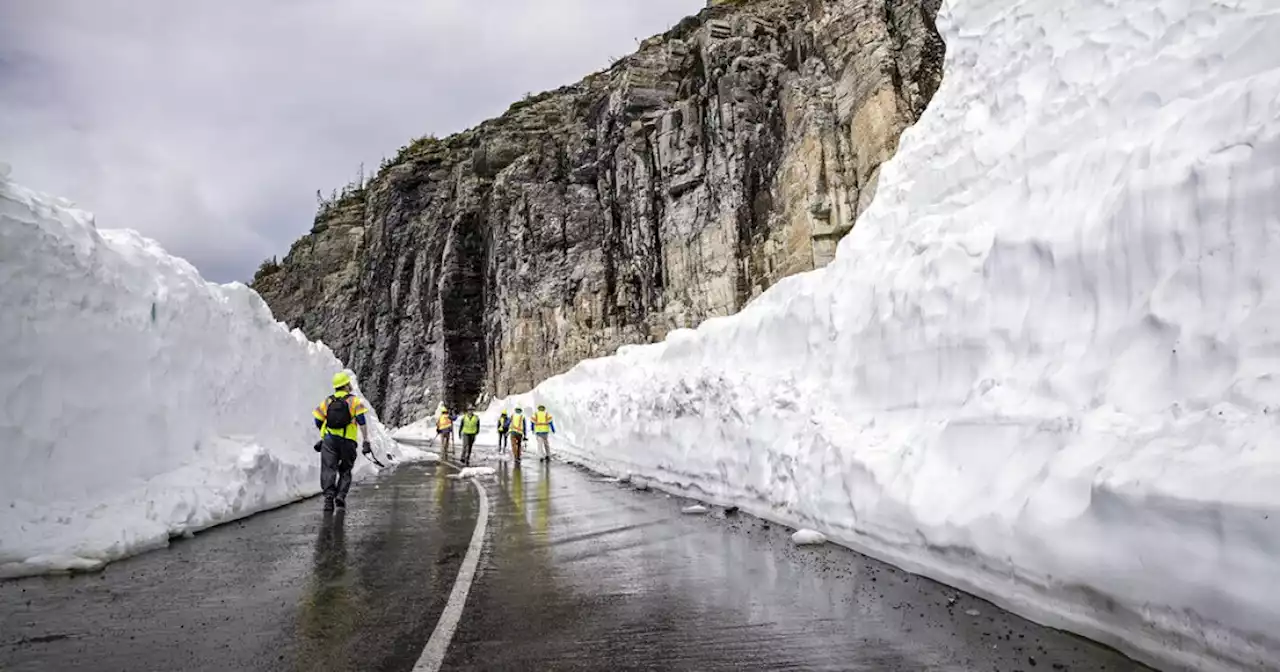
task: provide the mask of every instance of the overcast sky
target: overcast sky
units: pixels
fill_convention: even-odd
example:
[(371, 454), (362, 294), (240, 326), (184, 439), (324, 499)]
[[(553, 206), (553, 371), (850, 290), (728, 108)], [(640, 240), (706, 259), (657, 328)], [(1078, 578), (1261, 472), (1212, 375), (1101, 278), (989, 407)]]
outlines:
[(370, 170), (413, 138), (430, 133), (443, 136), (499, 114), (522, 95), (571, 83), (637, 48), (637, 39), (661, 32), (706, 5), (703, 0), (0, 0), (0, 160), (13, 165), (13, 179), (29, 187), (66, 197), (96, 214), (100, 228), (135, 228), (194, 263), (209, 280), (248, 280), (262, 258), (284, 255), (293, 240), (310, 229), (317, 188), (327, 192), (353, 179), (362, 160)]

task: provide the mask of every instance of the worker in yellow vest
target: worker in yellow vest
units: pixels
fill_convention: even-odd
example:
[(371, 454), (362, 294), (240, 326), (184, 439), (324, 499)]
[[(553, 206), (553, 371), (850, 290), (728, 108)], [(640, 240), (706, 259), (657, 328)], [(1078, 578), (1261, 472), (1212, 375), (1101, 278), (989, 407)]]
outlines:
[(475, 414), (473, 409), (468, 409), (465, 415), (461, 418), (462, 456), (462, 462), (464, 466), (470, 466), (470, 457), (479, 431), (480, 421), (479, 417)]
[(511, 423), (511, 418), (506, 409), (503, 409), (497, 421), (498, 443), (498, 453), (501, 454), (507, 449), (508, 441), (508, 434)]
[(521, 461), (521, 456), (524, 440), (526, 428), (526, 421), (522, 408), (517, 407), (511, 420), (509, 430), (512, 454), (513, 458), (517, 463)]
[(440, 441), (442, 454), (442, 458), (447, 456), (451, 441), (452, 435), (453, 420), (449, 413), (447, 408), (443, 408), (439, 414), (436, 423), (437, 435)]
[(321, 441), (315, 445), (315, 450), (321, 453), (321, 484), (324, 497), (324, 512), (332, 512), (335, 507), (345, 510), (345, 501), (351, 485), (353, 468), (357, 455), (357, 434), (363, 435), (363, 453), (369, 457), (372, 452), (366, 417), (368, 408), (364, 401), (353, 393), (351, 376), (344, 370), (334, 375), (332, 381), (334, 392), (313, 410), (313, 417), (317, 428), (321, 433)]
[(540, 454), (539, 461), (545, 461), (549, 462), (551, 458), (549, 442), (549, 434), (556, 432), (551, 414), (547, 412), (545, 405), (539, 405), (537, 411), (534, 415), (532, 423), (534, 433), (537, 439)]

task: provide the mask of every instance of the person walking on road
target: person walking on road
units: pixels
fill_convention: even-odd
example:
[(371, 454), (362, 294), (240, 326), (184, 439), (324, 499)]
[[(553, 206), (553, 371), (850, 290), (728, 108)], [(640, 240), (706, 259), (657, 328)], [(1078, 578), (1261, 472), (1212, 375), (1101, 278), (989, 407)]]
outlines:
[(442, 457), (447, 457), (448, 451), (450, 447), (453, 430), (453, 419), (446, 408), (439, 413), (436, 423), (437, 435), (440, 441)]
[(518, 463), (521, 461), (521, 457), (525, 434), (526, 426), (526, 421), (523, 413), (523, 409), (518, 407), (510, 423), (509, 429), (513, 459)]
[(473, 409), (468, 409), (466, 413), (461, 419), (462, 457), (462, 462), (464, 466), (470, 466), (470, 458), (478, 434), (480, 430), (480, 418), (475, 414)]
[(551, 460), (551, 456), (549, 442), (549, 434), (555, 433), (555, 428), (552, 416), (546, 409), (545, 405), (539, 405), (537, 410), (533, 418), (533, 429), (538, 443), (539, 457), (540, 462)]
[(334, 393), (323, 401), (313, 412), (314, 421), (321, 434), (321, 441), (316, 444), (316, 449), (321, 455), (321, 484), (324, 497), (324, 511), (331, 512), (335, 508), (344, 509), (352, 478), (352, 471), (356, 458), (356, 441), (358, 434), (363, 436), (363, 453), (367, 456), (373, 454), (365, 418), (368, 409), (364, 401), (352, 393), (350, 374), (343, 371), (334, 375), (332, 381)]
[(498, 443), (498, 451), (500, 455), (507, 449), (508, 439), (508, 434), (511, 424), (511, 419), (507, 411), (503, 408), (497, 421)]

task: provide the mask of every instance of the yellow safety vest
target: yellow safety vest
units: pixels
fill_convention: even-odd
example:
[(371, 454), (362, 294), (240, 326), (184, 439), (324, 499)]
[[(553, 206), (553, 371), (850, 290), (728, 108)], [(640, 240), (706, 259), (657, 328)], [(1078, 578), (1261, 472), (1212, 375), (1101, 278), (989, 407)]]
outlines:
[(480, 420), (479, 416), (463, 416), (462, 421), (462, 434), (475, 435), (479, 433), (479, 428)]
[(442, 413), (437, 420), (437, 429), (441, 431), (449, 429), (452, 427), (452, 420), (447, 413)]
[(535, 414), (533, 421), (535, 433), (542, 434), (550, 433), (550, 427), (552, 420), (552, 416), (548, 412), (540, 411)]
[[(355, 441), (357, 439), (358, 425), (357, 418), (365, 414), (367, 409), (362, 399), (356, 396), (343, 393), (333, 395), (340, 400), (351, 405), (352, 422), (346, 428), (338, 429), (331, 429), (326, 426), (322, 427), (322, 435), (330, 434)], [(313, 417), (322, 422), (326, 421), (328, 406), (330, 399), (326, 398), (313, 412)]]
[(524, 415), (517, 414), (513, 416), (510, 433), (524, 435), (525, 420)]

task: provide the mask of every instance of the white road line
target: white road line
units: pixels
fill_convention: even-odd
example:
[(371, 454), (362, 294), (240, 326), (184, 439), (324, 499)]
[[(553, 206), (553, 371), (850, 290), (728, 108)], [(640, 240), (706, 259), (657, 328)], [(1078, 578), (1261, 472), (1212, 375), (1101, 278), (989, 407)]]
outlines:
[(477, 568), (486, 532), (489, 509), (489, 503), (485, 489), (476, 478), (469, 479), (479, 495), (480, 507), (477, 521), (470, 544), (458, 573), (452, 592), (435, 628), (414, 668), (414, 672), (436, 672), (441, 668), (449, 646), (458, 626)]

